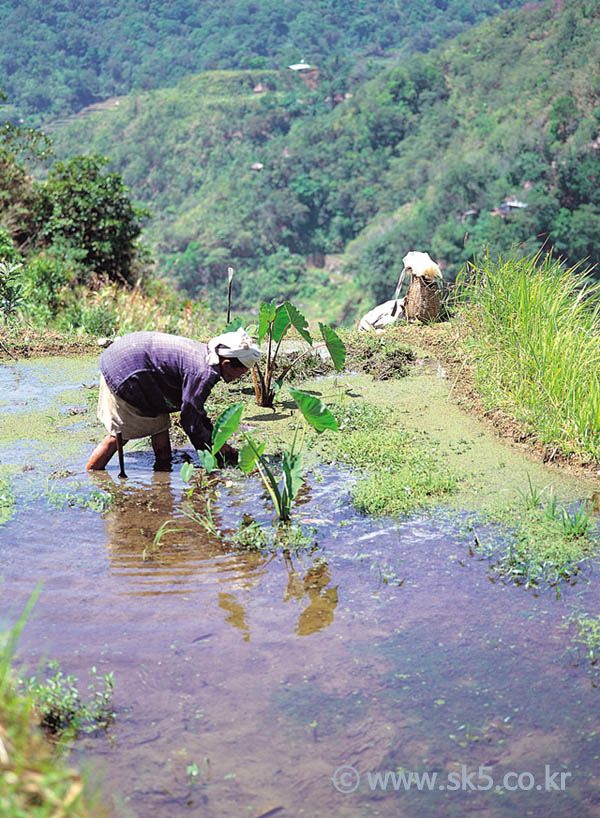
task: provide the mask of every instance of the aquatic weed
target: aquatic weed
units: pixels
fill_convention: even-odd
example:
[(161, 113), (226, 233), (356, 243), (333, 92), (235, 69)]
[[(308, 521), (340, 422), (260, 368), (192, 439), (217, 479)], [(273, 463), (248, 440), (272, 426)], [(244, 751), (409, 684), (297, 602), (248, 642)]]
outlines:
[(524, 491), (517, 489), (518, 493), (522, 499), (527, 509), (533, 509), (539, 507), (541, 504), (545, 489), (540, 489), (532, 484), (531, 478), (528, 472), (527, 476), (528, 482), (528, 490)]
[(244, 515), (238, 527), (231, 536), (231, 542), (237, 549), (247, 551), (263, 551), (268, 547), (269, 539), (265, 530), (257, 521), (252, 519), (249, 515)]
[(379, 407), (366, 401), (354, 400), (348, 400), (345, 396), (329, 407), (336, 419), (340, 432), (363, 431), (378, 429), (393, 419), (393, 407)]
[(68, 508), (75, 508), (86, 509), (98, 513), (104, 513), (112, 507), (116, 496), (116, 489), (110, 487), (106, 490), (92, 489), (81, 494), (80, 490), (84, 484), (76, 483), (62, 489), (49, 485), (45, 492), (46, 499), (48, 506), (57, 510)]
[(495, 573), (527, 588), (545, 585), (556, 586), (559, 594), (561, 581), (571, 582), (580, 573), (582, 566), (597, 549), (597, 542), (591, 535), (591, 528), (587, 521), (585, 530), (581, 520), (586, 518), (578, 510), (572, 518), (565, 509), (560, 507), (552, 492), (550, 504), (544, 507), (537, 506), (523, 509), (521, 505), (510, 504), (500, 511), (481, 516), (472, 525), (471, 541), (473, 549), (488, 559)]
[(458, 482), (458, 475), (448, 467), (439, 454), (439, 444), (424, 434), (414, 434), (400, 428), (387, 429), (381, 428), (351, 431), (332, 441), (328, 441), (323, 448), (324, 455), (366, 472), (351, 490), (353, 502), (361, 511), (378, 516), (403, 514), (430, 503), (433, 498), (440, 497), (454, 490)]
[(143, 548), (142, 558), (145, 562), (149, 556), (153, 556), (160, 550), (164, 536), (169, 533), (174, 533), (182, 531), (182, 529), (173, 527), (176, 521), (168, 519), (161, 524), (154, 537), (151, 546)]
[(83, 701), (76, 685), (77, 680), (73, 675), (65, 676), (57, 661), (50, 661), (47, 666), (47, 671), (55, 671), (54, 675), (47, 675), (43, 679), (38, 675), (20, 681), (22, 690), (32, 695), (36, 711), (39, 713), (41, 725), (51, 733), (73, 736), (80, 732), (90, 733), (100, 729), (106, 729), (115, 716), (112, 706), (112, 699), (114, 684), (113, 672), (99, 676), (94, 666), (89, 672), (93, 682), (87, 687), (93, 697), (87, 702)]
[(8, 478), (0, 476), (0, 525), (4, 525), (11, 519), (15, 512), (16, 505), (11, 484)]

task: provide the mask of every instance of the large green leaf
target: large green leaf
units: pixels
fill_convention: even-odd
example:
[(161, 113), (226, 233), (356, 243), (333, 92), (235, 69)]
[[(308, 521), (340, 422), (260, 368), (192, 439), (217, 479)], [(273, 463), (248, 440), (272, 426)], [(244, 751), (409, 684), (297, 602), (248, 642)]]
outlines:
[(188, 462), (182, 464), (180, 471), (180, 475), (183, 482), (189, 483), (194, 472), (194, 467), (192, 463)]
[(269, 303), (263, 301), (260, 305), (258, 333), (258, 342), (259, 345), (267, 333), (271, 322), (275, 319), (277, 311), (276, 303), (274, 300)]
[(265, 446), (264, 442), (259, 445), (253, 442), (251, 443), (246, 442), (239, 452), (239, 459), (238, 464), (243, 473), (248, 474), (254, 469), (258, 456), (264, 452)]
[(197, 454), (201, 465), (207, 473), (214, 471), (217, 467), (217, 461), (213, 454), (208, 451), (204, 450), (197, 450)]
[(237, 429), (239, 425), (243, 411), (244, 404), (241, 402), (228, 408), (221, 413), (215, 422), (212, 433), (212, 454), (216, 455), (223, 445), (227, 440)]
[(324, 405), (320, 399), (303, 391), (289, 387), (290, 394), (298, 406), (303, 415), (308, 422), (319, 434), (327, 429), (338, 431), (338, 425), (335, 418), (328, 408)]
[(312, 339), (308, 329), (307, 319), (288, 301), (278, 308), (273, 327), (273, 338), (275, 342), (279, 342), (291, 324), (307, 342), (312, 345)]
[(319, 325), (321, 333), (332, 359), (335, 368), (338, 372), (343, 368), (346, 357), (346, 349), (344, 344), (334, 330), (320, 322)]

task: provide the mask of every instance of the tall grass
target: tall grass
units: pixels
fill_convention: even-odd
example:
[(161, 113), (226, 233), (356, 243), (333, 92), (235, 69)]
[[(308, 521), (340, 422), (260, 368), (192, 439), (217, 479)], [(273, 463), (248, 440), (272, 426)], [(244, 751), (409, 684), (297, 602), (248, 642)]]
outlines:
[(0, 815), (4, 818), (30, 818), (91, 818), (92, 814), (100, 816), (106, 814), (99, 803), (92, 806), (81, 775), (68, 767), (48, 740), (36, 726), (32, 697), (18, 692), (12, 665), (14, 651), (19, 637), (39, 592), (39, 587), (31, 598), (18, 622), (8, 634), (0, 635)]
[(465, 345), (475, 364), (477, 386), (490, 405), (502, 407), (528, 423), (542, 441), (555, 445), (565, 453), (575, 452), (585, 457), (600, 459), (600, 282), (590, 283), (584, 270), (568, 269), (549, 255), (538, 254), (532, 257), (492, 261), (488, 257), (470, 269), (470, 275), (458, 285), (462, 296), (461, 315), (468, 327)]

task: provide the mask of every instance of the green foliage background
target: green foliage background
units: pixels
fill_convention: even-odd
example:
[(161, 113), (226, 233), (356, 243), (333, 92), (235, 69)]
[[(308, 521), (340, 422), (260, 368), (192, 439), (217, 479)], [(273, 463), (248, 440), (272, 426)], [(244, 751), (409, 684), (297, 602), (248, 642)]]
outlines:
[[(222, 300), (224, 274), (229, 263), (240, 272), (234, 281), (234, 296), (240, 304), (255, 303), (257, 298), (300, 298), (301, 303), (321, 298), (337, 274), (336, 287), (346, 288), (347, 299), (339, 303), (339, 315), (349, 317), (365, 292), (371, 301), (390, 298), (407, 250), (426, 250), (441, 261), (450, 279), (476, 252), (507, 253), (515, 243), (532, 252), (544, 241), (572, 263), (598, 260), (600, 225), (599, 161), (600, 83), (596, 69), (600, 58), (599, 5), (591, 0), (570, 0), (515, 10), (483, 23), (431, 54), (416, 54), (355, 88), (351, 97), (336, 104), (328, 74), (312, 89), (290, 71), (215, 72), (186, 78), (173, 88), (128, 96), (119, 107), (72, 123), (56, 134), (59, 156), (75, 152), (84, 143), (113, 156), (113, 164), (137, 197), (155, 213), (146, 235), (155, 247), (161, 270), (193, 293)], [(528, 205), (505, 216), (491, 214), (505, 199), (513, 197)], [(269, 90), (252, 93), (258, 83)], [(327, 256), (328, 268), (317, 269)]]
[(295, 3), (276, 0), (178, 0), (166, 3), (158, 0), (5, 0), (0, 6), (0, 84), (4, 84), (14, 105), (13, 115), (29, 115), (39, 119), (76, 111), (97, 100), (128, 93), (132, 89), (146, 90), (172, 84), (187, 74), (216, 69), (279, 68), (302, 57), (322, 65), (329, 60), (346, 60), (353, 65), (358, 57), (371, 56), (377, 60), (396, 50), (425, 50), (508, 7), (521, 4), (523, 0), (437, 0), (425, 4), (419, 0), (303, 0)]

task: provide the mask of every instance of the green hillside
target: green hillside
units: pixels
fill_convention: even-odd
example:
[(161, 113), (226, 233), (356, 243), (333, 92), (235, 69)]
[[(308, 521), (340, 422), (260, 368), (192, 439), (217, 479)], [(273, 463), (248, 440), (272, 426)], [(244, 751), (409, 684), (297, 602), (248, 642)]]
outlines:
[[(335, 106), (325, 82), (312, 91), (290, 72), (226, 72), (188, 78), (172, 89), (127, 97), (116, 109), (70, 124), (56, 135), (61, 155), (92, 149), (110, 155), (137, 197), (155, 214), (146, 234), (155, 245), (162, 273), (169, 271), (193, 293), (221, 292), (224, 272), (229, 263), (245, 274), (236, 280), (237, 299), (254, 304), (258, 296), (314, 295), (326, 291), (330, 268), (312, 273), (307, 294), (306, 265), (333, 255), (340, 271), (372, 299), (390, 298), (405, 251), (424, 248), (441, 261), (450, 277), (476, 251), (508, 252), (515, 241), (532, 249), (547, 240), (572, 263), (588, 257), (593, 263), (600, 258), (600, 210), (598, 141), (600, 84), (597, 78), (600, 42), (598, 3), (567, 0), (509, 12), (464, 34), (445, 47), (428, 55), (415, 55), (358, 88), (352, 97)], [(528, 205), (493, 214), (508, 199)], [(258, 83), (271, 90), (252, 93)]]
[(510, 6), (520, 5), (524, 0), (437, 0), (429, 4), (416, 0), (303, 0), (299, 3), (270, 0), (176, 0), (165, 4), (154, 0), (4, 0), (0, 5), (0, 85), (5, 87), (13, 106), (9, 112), (14, 116), (28, 116), (39, 123), (40, 118), (77, 111), (93, 102), (132, 91), (164, 87), (189, 74), (213, 69), (280, 68), (303, 57), (322, 66), (340, 59), (346, 66), (354, 66), (358, 58), (367, 56), (379, 60), (396, 51), (426, 50)]

